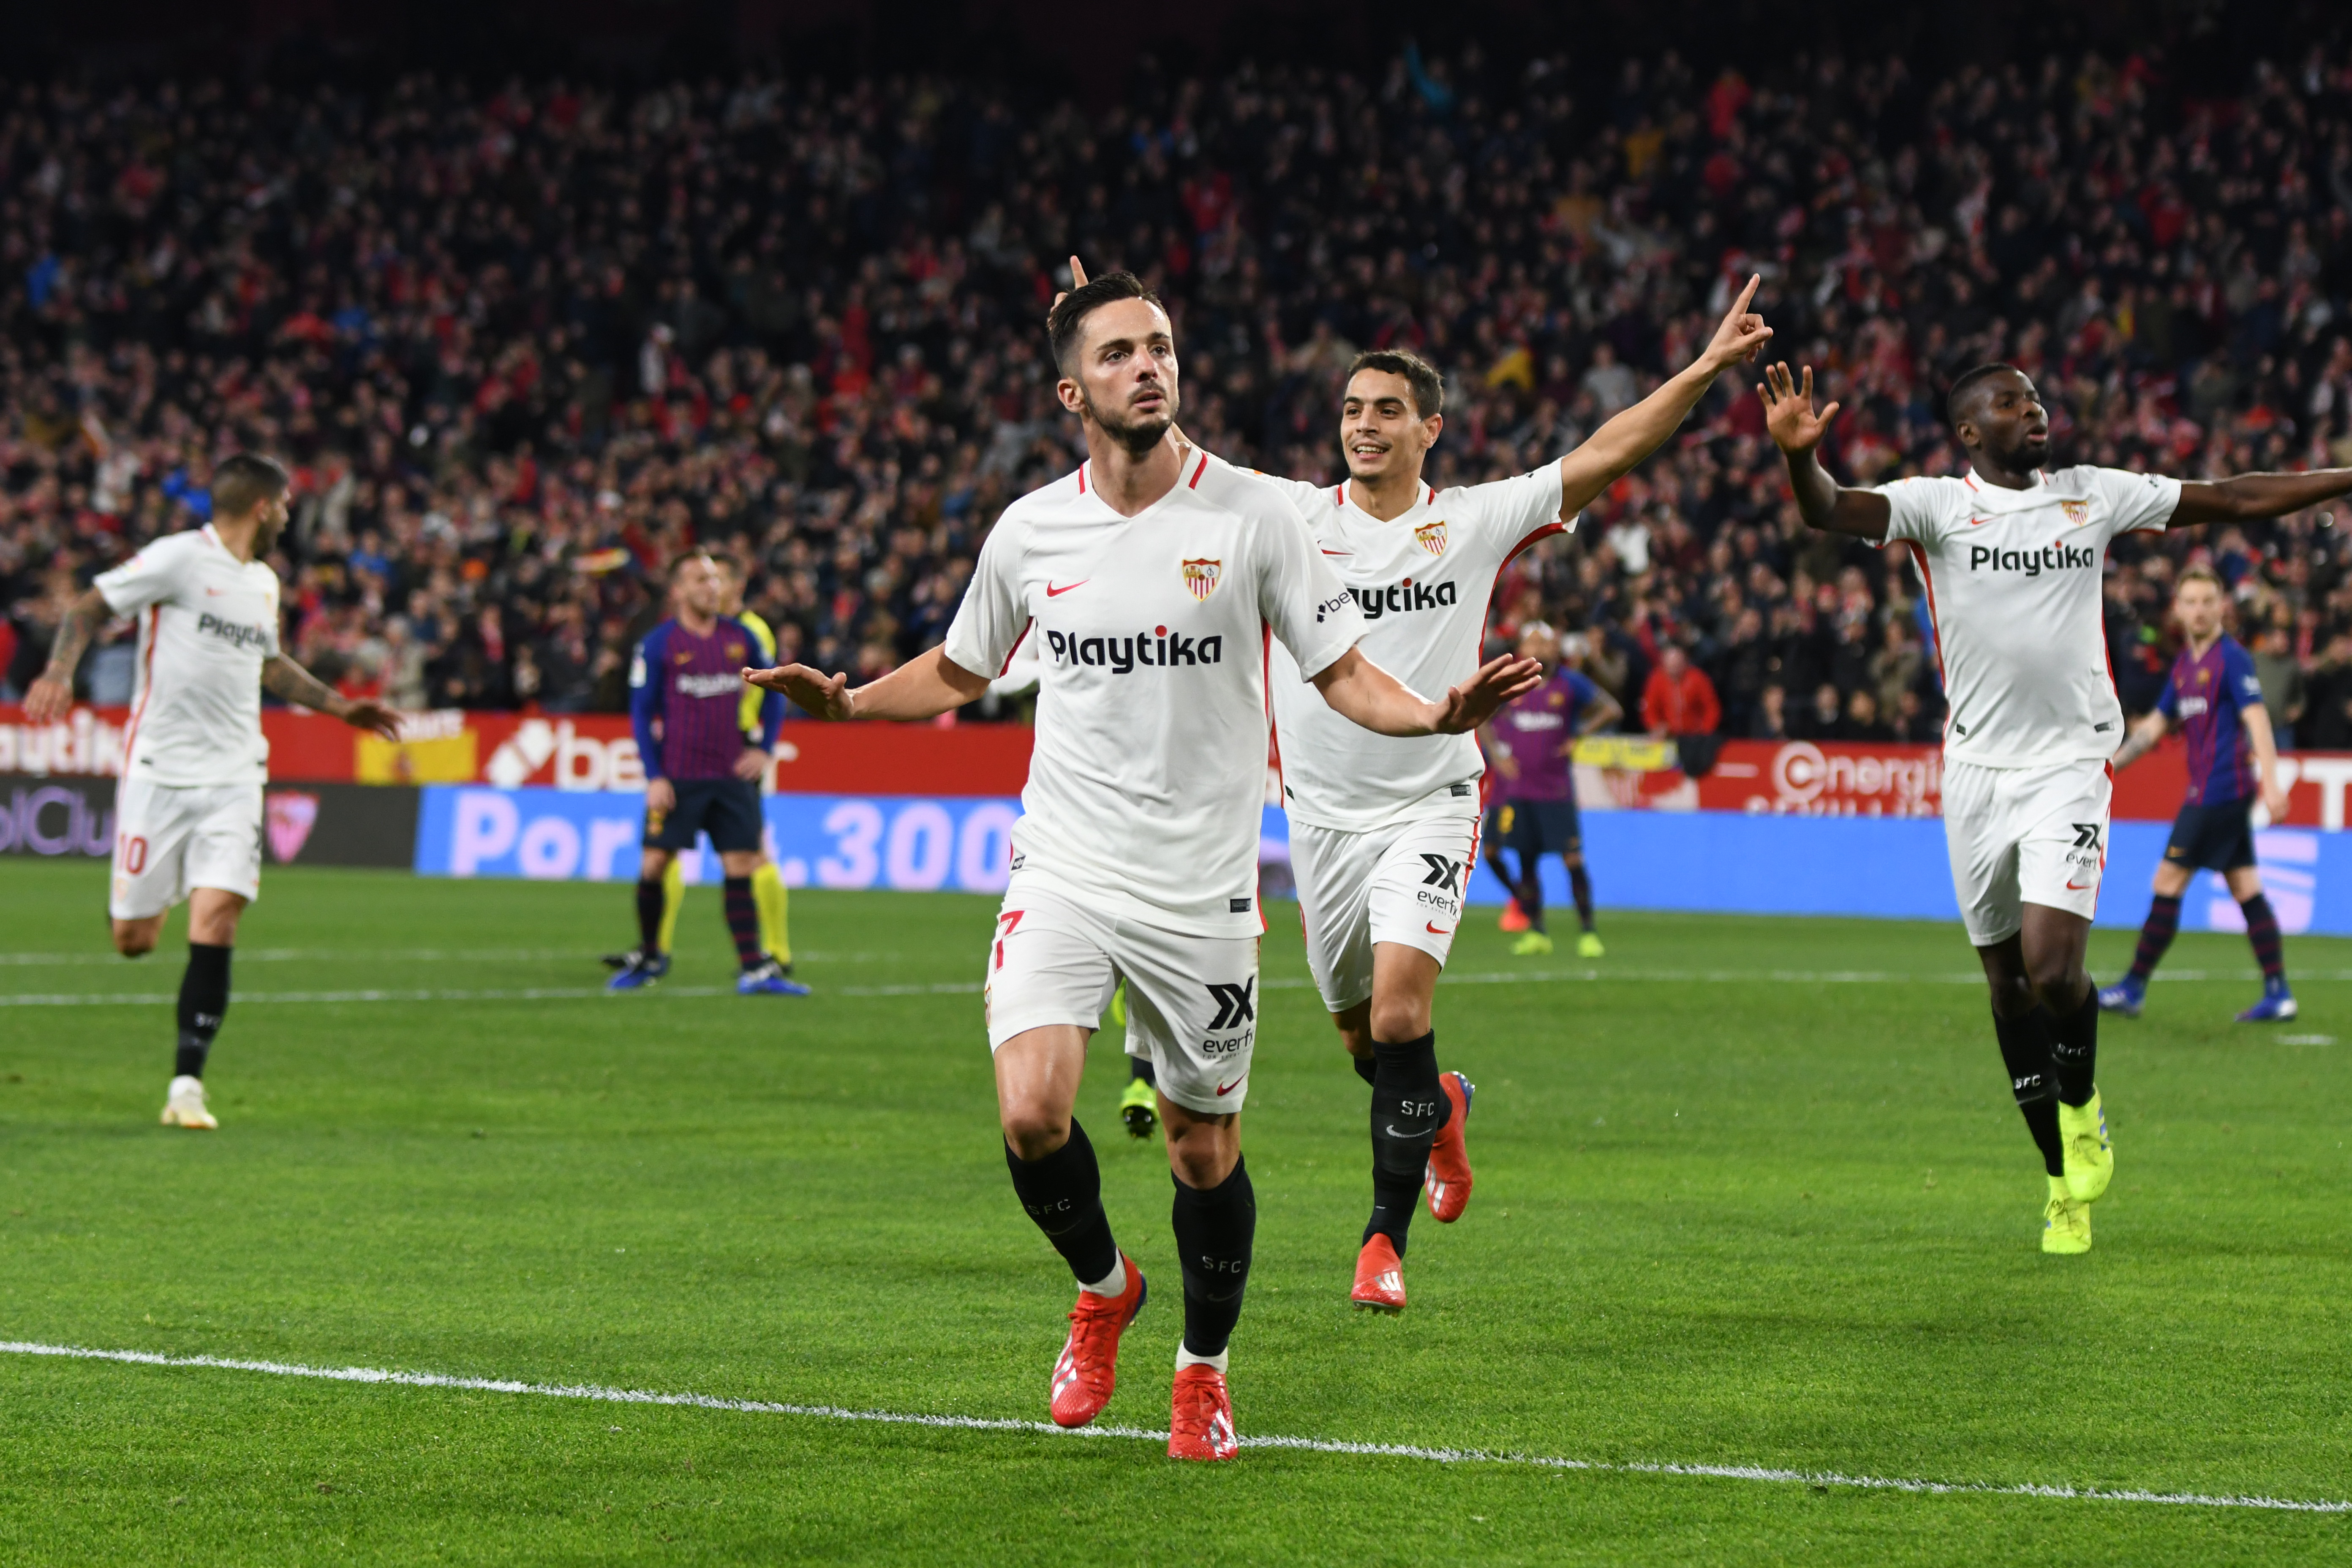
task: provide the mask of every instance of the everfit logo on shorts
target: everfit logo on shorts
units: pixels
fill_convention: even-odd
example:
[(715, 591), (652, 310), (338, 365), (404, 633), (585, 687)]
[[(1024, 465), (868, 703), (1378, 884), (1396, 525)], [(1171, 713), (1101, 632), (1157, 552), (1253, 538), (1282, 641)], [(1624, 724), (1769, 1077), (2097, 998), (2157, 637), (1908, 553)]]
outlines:
[(675, 676), (674, 688), (680, 696), (701, 699), (739, 696), (745, 688), (739, 675), (729, 673), (684, 673)]
[(2020, 573), (2030, 577), (2063, 569), (2095, 569), (2095, 552), (2089, 548), (2053, 543), (2037, 550), (2005, 550), (1978, 546), (1969, 549), (1969, 569), (2008, 573)]
[(259, 626), (240, 624), (223, 620), (209, 612), (200, 614), (196, 628), (199, 634), (217, 638), (237, 647), (266, 650), (269, 639), (267, 630)]
[(1408, 577), (1398, 584), (1382, 587), (1353, 588), (1349, 590), (1368, 619), (1378, 619), (1388, 614), (1413, 612), (1454, 605), (1459, 600), (1456, 586), (1451, 581), (1431, 584), (1426, 582), (1417, 584)]
[(1051, 630), (1045, 633), (1055, 662), (1106, 668), (1118, 674), (1129, 673), (1140, 666), (1158, 668), (1221, 664), (1223, 636), (1214, 635), (1195, 638), (1171, 633), (1165, 626), (1159, 626), (1149, 634), (1118, 637), (1087, 637)]

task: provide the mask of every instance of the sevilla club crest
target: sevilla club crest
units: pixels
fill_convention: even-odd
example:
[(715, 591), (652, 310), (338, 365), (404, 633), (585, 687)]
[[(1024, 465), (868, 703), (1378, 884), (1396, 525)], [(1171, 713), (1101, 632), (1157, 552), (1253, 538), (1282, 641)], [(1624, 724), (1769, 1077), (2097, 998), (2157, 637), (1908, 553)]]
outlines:
[(281, 864), (295, 861), (317, 821), (320, 804), (318, 795), (303, 792), (279, 791), (267, 795), (264, 817), (270, 848)]
[(2066, 500), (2060, 503), (2062, 511), (2071, 524), (2079, 528), (2087, 523), (2089, 517), (2089, 507), (2087, 501), (2076, 500)]
[(1448, 541), (1446, 521), (1441, 520), (1415, 528), (1414, 534), (1416, 541), (1425, 551), (1433, 555), (1441, 555), (1446, 551)]
[(1215, 590), (1222, 577), (1222, 562), (1214, 559), (1189, 559), (1181, 561), (1181, 574), (1187, 591), (1197, 600), (1205, 601)]

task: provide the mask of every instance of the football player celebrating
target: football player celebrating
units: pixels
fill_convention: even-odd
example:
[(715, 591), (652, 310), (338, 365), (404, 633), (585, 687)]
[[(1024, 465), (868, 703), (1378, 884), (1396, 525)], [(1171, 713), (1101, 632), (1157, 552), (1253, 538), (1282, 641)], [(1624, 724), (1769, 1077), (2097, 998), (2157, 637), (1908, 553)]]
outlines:
[(216, 467), (210, 488), (214, 520), (200, 529), (161, 537), (96, 581), (70, 608), (57, 634), (46, 671), (26, 692), (26, 715), (36, 725), (58, 721), (71, 707), (73, 674), (94, 633), (113, 615), (138, 617), (137, 673), (117, 800), (110, 915), (116, 951), (134, 959), (154, 950), (170, 908), (189, 902), (189, 953), (178, 1000), (176, 1058), (162, 1123), (205, 1131), (218, 1125), (207, 1105), (202, 1075), (229, 1002), (232, 948), (243, 910), (258, 896), (268, 746), (259, 721), (263, 689), (390, 740), (398, 738), (397, 716), (379, 703), (343, 699), (279, 650), (279, 580), (266, 560), (288, 520), (289, 473), (268, 457), (236, 453)]
[[(1372, 740), (1326, 704), (1307, 698), (1285, 647), (1269, 651), (1279, 763), (1310, 971), (1355, 1069), (1371, 1088), (1372, 1206), (1360, 1246), (1350, 1299), (1360, 1307), (1394, 1312), (1406, 1304), (1401, 1268), (1414, 1205), (1424, 1186), (1433, 1216), (1448, 1224), (1464, 1213), (1474, 1182), (1464, 1133), (1475, 1088), (1460, 1072), (1440, 1072), (1432, 1022), (1433, 993), (1461, 918), (1466, 881), (1477, 860), (1482, 756), (1475, 737), (1456, 733)], [(1312, 524), (1318, 547), (1368, 620), (1364, 653), (1415, 689), (1441, 689), (1477, 670), (1487, 605), (1499, 571), (1535, 539), (1569, 529), (1584, 507), (1665, 441), (1727, 368), (1755, 355), (1771, 333), (1749, 307), (1759, 280), (1751, 278), (1698, 358), (1637, 405), (1618, 414), (1570, 453), (1523, 476), (1438, 492), (1423, 479), (1424, 462), (1444, 429), (1444, 381), (1436, 369), (1412, 353), (1377, 349), (1356, 358), (1339, 409), (1339, 434), (1349, 478), (1336, 487), (1273, 479)]]
[(2154, 710), (2137, 724), (2114, 760), (2116, 769), (2126, 767), (2154, 747), (2177, 719), (2186, 737), (2190, 782), (2163, 858), (2155, 874), (2152, 901), (2129, 973), (2099, 994), (2099, 1007), (2137, 1017), (2142, 1009), (2147, 981), (2177, 931), (2183, 896), (2196, 869), (2220, 871), (2243, 913), (2246, 931), (2264, 976), (2263, 996), (2236, 1016), (2239, 1023), (2292, 1020), (2298, 1011), (2284, 973), (2279, 925), (2263, 889), (2252, 840), (2252, 805), (2259, 796), (2274, 822), (2284, 817), (2288, 800), (2277, 782), (2277, 752), (2252, 654), (2221, 629), (2226, 602), (2219, 576), (2201, 565), (2183, 571), (2175, 589), (2174, 611), (2186, 637)]
[(1962, 477), (1915, 477), (1872, 489), (1840, 488), (1814, 455), (1839, 405), (1814, 410), (1810, 366), (1797, 381), (1783, 363), (1758, 388), (1805, 521), (1814, 528), (1908, 549), (1927, 587), (1948, 706), (1942, 796), (1949, 860), (1964, 924), (1990, 984), (1995, 1032), (2019, 1105), (2046, 1163), (2043, 1251), (2076, 1255), (2091, 1247), (2090, 1204), (2107, 1189), (2115, 1161), (2095, 1076), (2099, 1002), (2083, 962), (2106, 854), (2111, 774), (2125, 721), (2107, 661), (2101, 605), (2104, 562), (2110, 541), (2126, 532), (2278, 517), (2352, 490), (2352, 469), (2243, 476), (2206, 483), (2089, 466), (2049, 469), (2049, 418), (2032, 380), (2011, 364), (1980, 364), (1954, 381), (1946, 413), (1972, 465)]
[(1144, 1278), (1112, 1240), (1092, 1144), (1072, 1114), (1088, 1039), (1119, 979), (1127, 981), (1128, 1052), (1151, 1056), (1174, 1184), (1173, 1225), (1183, 1279), (1184, 1326), (1172, 1395), (1171, 1457), (1218, 1460), (1238, 1452), (1224, 1372), (1250, 1265), (1256, 1210), (1237, 1131), (1256, 1037), (1257, 842), (1267, 747), (1265, 639), (1276, 639), (1325, 701), (1353, 722), (1391, 736), (1465, 735), (1535, 678), (1527, 661), (1500, 658), (1426, 701), (1357, 650), (1364, 619), (1283, 490), (1170, 440), (1180, 394), (1172, 327), (1160, 302), (1131, 275), (1116, 272), (1078, 288), (1055, 305), (1048, 325), (1062, 405), (1080, 419), (1089, 458), (1076, 472), (1012, 503), (990, 533), (945, 643), (856, 690), (800, 665), (743, 673), (821, 718), (924, 719), (978, 698), (1024, 636), (1042, 638), (1035, 741), (1008, 887), (987, 952), (985, 1005), (1008, 1167), (1020, 1202), (1070, 1266), (1081, 1289), (1052, 1380), (1053, 1418), (1069, 1427), (1090, 1422), (1112, 1394), (1119, 1333), (1145, 1301)]

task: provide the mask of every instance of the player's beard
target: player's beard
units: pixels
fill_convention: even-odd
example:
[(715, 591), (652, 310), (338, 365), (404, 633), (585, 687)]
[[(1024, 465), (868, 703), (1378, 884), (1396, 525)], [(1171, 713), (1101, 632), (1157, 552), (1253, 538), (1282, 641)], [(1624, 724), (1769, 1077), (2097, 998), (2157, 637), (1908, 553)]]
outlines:
[(1086, 415), (1132, 458), (1140, 458), (1161, 442), (1177, 418), (1179, 401), (1177, 390), (1172, 384), (1164, 388), (1164, 403), (1158, 412), (1146, 416), (1116, 418), (1109, 416), (1089, 394), (1081, 393)]
[(287, 522), (283, 521), (272, 521), (266, 516), (257, 523), (252, 548), (253, 558), (257, 561), (266, 559), (271, 553), (285, 530)]

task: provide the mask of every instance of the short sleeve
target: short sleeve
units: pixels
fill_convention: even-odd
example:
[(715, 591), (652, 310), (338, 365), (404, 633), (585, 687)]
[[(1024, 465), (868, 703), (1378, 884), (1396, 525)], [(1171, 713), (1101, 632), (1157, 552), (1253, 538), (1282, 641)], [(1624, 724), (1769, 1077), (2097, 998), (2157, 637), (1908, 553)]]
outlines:
[(1885, 539), (1889, 543), (1900, 541), (1931, 542), (1938, 536), (1945, 510), (1940, 494), (1942, 484), (1932, 477), (1916, 476), (1871, 488), (1889, 502), (1890, 514)]
[(2232, 646), (2226, 656), (2224, 678), (2234, 707), (2240, 710), (2263, 704), (2263, 691), (2260, 678), (2252, 657), (2242, 647)]
[(1467, 493), (1476, 505), (1482, 528), (1490, 533), (1500, 554), (1507, 557), (1531, 538), (1550, 530), (1571, 531), (1573, 520), (1563, 525), (1561, 515), (1563, 494), (1560, 467), (1556, 460), (1528, 473), (1473, 487)]
[(2182, 482), (2170, 477), (2111, 468), (2092, 469), (2095, 489), (2105, 504), (2110, 539), (2131, 531), (2163, 531), (2178, 507)]
[(154, 604), (169, 600), (178, 591), (184, 575), (188, 549), (178, 535), (152, 542), (123, 563), (96, 577), (93, 584), (115, 615), (131, 616)]
[(1307, 522), (1288, 498), (1271, 491), (1256, 520), (1259, 562), (1257, 591), (1261, 617), (1296, 660), (1302, 679), (1310, 680), (1335, 662), (1361, 638), (1365, 628), (1360, 609), (1318, 548)]
[(1569, 671), (1567, 679), (1576, 707), (1580, 710), (1592, 705), (1598, 699), (1598, 688), (1591, 679), (1580, 671)]
[(1030, 615), (1019, 579), (1021, 552), (1016, 538), (1026, 531), (1010, 519), (1002, 519), (987, 537), (956, 615), (949, 628), (941, 648), (946, 658), (971, 674), (992, 679), (1003, 672), (1028, 626)]

